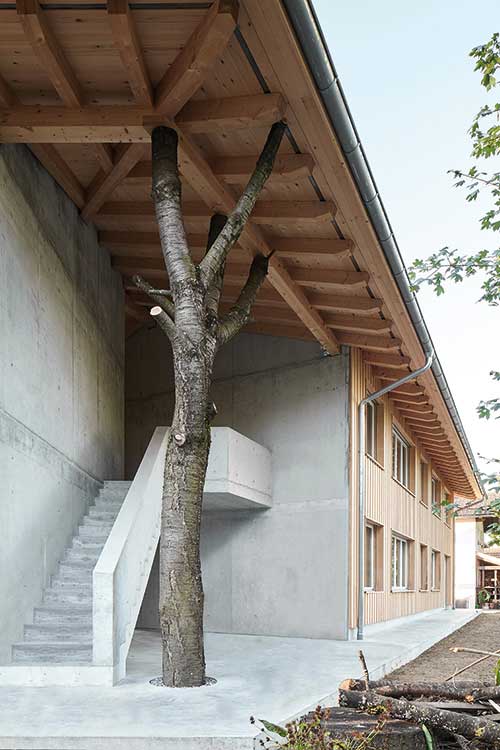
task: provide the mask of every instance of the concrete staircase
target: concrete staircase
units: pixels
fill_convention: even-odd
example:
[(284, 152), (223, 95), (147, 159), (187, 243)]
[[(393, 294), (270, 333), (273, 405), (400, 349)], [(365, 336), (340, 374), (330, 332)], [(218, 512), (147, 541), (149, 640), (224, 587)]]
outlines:
[(120, 481), (109, 481), (104, 484), (94, 505), (90, 507), (69, 547), (60, 562), (58, 573), (52, 578), (50, 586), (45, 589), (42, 605), (34, 609), (33, 624), (24, 625), (24, 641), (12, 645), (12, 662), (17, 665), (40, 664), (90, 664), (92, 660), (92, 573), (117, 516), (131, 483)]

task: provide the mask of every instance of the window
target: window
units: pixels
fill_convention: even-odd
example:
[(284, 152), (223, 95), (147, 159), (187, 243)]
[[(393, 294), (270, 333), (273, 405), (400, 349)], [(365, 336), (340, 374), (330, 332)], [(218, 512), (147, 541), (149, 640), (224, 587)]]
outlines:
[(431, 485), (431, 495), (432, 513), (436, 516), (440, 518), (441, 516), (441, 488), (439, 480), (432, 476)]
[(440, 563), (440, 554), (437, 550), (432, 550), (431, 559), (431, 589), (435, 591), (440, 589), (440, 580), (441, 576)]
[(365, 539), (364, 562), (364, 581), (365, 589), (372, 590), (375, 585), (375, 530), (372, 524), (365, 524)]
[(392, 540), (392, 590), (406, 590), (408, 586), (409, 554), (409, 546), (407, 540), (397, 536), (393, 535)]
[(408, 443), (395, 428), (393, 428), (392, 439), (393, 467), (393, 477), (405, 487), (410, 488), (410, 462), (411, 448)]
[(444, 498), (443, 502), (445, 519), (446, 524), (450, 525), (453, 517), (453, 509), (451, 506), (453, 505), (453, 501), (452, 497), (449, 492), (444, 492)]
[(429, 468), (427, 463), (421, 460), (420, 465), (420, 501), (426, 506), (428, 506), (429, 482), (428, 483), (429, 473)]
[(365, 407), (366, 433), (366, 440), (365, 444), (366, 454), (381, 464), (383, 463), (384, 445), (384, 439), (383, 435), (384, 429), (384, 411), (382, 405), (375, 401), (373, 402), (368, 402)]
[(420, 590), (424, 591), (428, 590), (428, 546), (421, 544), (420, 547)]
[(364, 575), (364, 582), (365, 590), (383, 590), (383, 527), (370, 521), (365, 524)]

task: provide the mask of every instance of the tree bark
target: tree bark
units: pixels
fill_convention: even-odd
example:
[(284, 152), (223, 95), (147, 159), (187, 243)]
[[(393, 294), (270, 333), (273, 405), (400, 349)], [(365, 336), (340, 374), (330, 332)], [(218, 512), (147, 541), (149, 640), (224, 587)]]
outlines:
[(153, 197), (164, 259), (170, 282), (170, 290), (157, 290), (139, 276), (134, 278), (135, 284), (157, 304), (150, 312), (168, 338), (172, 347), (175, 387), (175, 408), (167, 446), (164, 477), (160, 548), (160, 619), (163, 659), (163, 684), (172, 687), (196, 687), (205, 683), (205, 663), (203, 639), (203, 591), (200, 558), (200, 533), (203, 493), (210, 446), (210, 421), (214, 412), (210, 391), (214, 361), (219, 346), (236, 334), (247, 321), (251, 306), (267, 274), (268, 259), (258, 255), (253, 261), (248, 279), (234, 307), (223, 321), (219, 321), (219, 304), (227, 255), (241, 233), (261, 190), (271, 171), (285, 128), (284, 123), (276, 123), (272, 128), (255, 170), (234, 210), (228, 217), (217, 214), (212, 219), (205, 258), (198, 266), (194, 263), (188, 248), (182, 215), (180, 179), (177, 158), (178, 137), (174, 128), (156, 127), (152, 134), (152, 151)]
[(370, 681), (367, 686), (365, 680), (358, 680), (350, 679), (342, 682), (339, 688), (352, 691), (364, 691), (368, 688), (380, 695), (397, 698), (401, 697), (412, 698), (428, 697), (462, 699), (472, 702), (476, 700), (500, 699), (500, 688), (485, 684), (464, 681), (437, 683), (416, 682), (412, 683), (395, 682), (387, 680)]
[(427, 704), (423, 706), (418, 704), (383, 696), (373, 691), (353, 691), (340, 689), (340, 699), (338, 703), (342, 706), (356, 708), (369, 712), (378, 711), (384, 715), (418, 724), (424, 724), (429, 728), (444, 730), (461, 736), (469, 740), (480, 740), (487, 746), (500, 748), (500, 728), (496, 723), (485, 718), (471, 716), (461, 713), (440, 709), (433, 708)]

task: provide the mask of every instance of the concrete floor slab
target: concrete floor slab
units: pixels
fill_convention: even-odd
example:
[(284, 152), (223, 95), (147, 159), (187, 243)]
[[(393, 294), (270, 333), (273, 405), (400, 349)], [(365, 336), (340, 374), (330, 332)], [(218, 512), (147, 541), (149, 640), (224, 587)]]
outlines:
[[(249, 750), (254, 747), (255, 731), (249, 723), (250, 714), (278, 723), (300, 714), (319, 703), (335, 701), (337, 685), (345, 678), (361, 676), (357, 655), (360, 644), (355, 642), (216, 634), (206, 635), (207, 673), (217, 679), (216, 685), (192, 689), (168, 689), (152, 686), (148, 681), (160, 673), (160, 634), (150, 631), (137, 631), (129, 654), (127, 678), (115, 687), (36, 688), (0, 687), (0, 749), (73, 750), (174, 750)], [(375, 679), (408, 661), (474, 617), (476, 612), (469, 610), (435, 612), (377, 627), (362, 644), (371, 675)]]

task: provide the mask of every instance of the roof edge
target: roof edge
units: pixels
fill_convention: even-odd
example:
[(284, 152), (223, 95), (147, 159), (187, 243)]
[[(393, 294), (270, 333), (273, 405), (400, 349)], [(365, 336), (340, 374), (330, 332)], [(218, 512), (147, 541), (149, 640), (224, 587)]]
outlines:
[[(358, 191), (362, 200), (425, 354), (434, 347), (417, 299), (411, 288), (407, 272), (402, 256), (363, 147), (316, 14), (310, 0), (281, 0), (301, 48), (306, 62), (319, 92)], [(485, 493), (476, 462), (455, 403), (438, 358), (436, 355), (431, 369), (459, 437), (480, 490)]]

